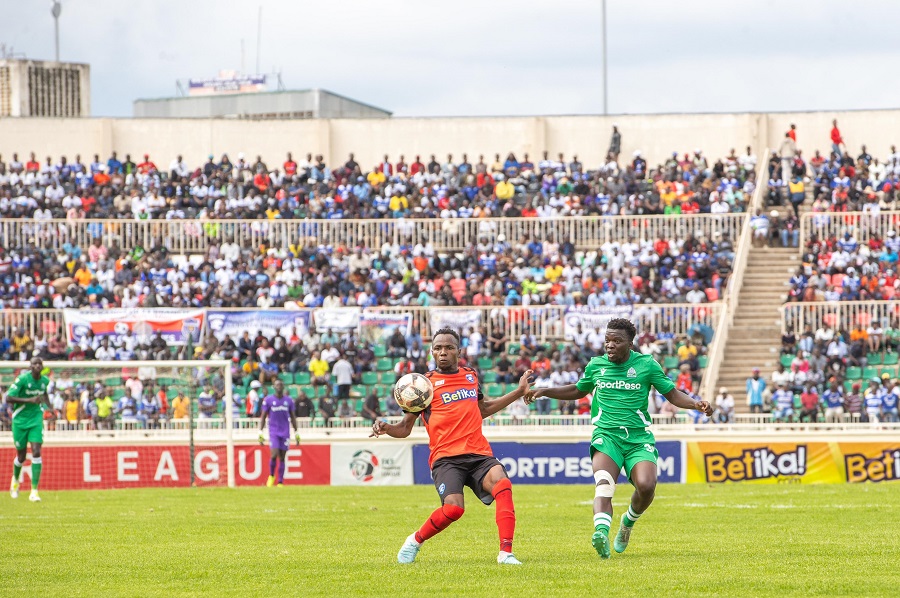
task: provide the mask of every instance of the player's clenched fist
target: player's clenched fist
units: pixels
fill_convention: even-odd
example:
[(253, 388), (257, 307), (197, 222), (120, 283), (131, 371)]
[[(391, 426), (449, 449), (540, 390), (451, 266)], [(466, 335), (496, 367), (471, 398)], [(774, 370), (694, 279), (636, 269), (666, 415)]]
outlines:
[(699, 401), (696, 405), (695, 409), (704, 413), (708, 417), (712, 416), (713, 412), (713, 408), (711, 404), (707, 401)]

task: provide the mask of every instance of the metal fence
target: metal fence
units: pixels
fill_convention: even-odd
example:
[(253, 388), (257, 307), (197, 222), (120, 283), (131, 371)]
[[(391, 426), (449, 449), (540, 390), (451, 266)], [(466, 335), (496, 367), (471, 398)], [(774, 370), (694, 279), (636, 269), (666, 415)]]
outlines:
[(85, 247), (98, 237), (106, 246), (116, 242), (125, 251), (139, 245), (145, 249), (159, 244), (175, 254), (203, 254), (211, 242), (223, 242), (230, 239), (242, 246), (246, 241), (252, 246), (286, 247), (290, 244), (301, 243), (361, 245), (378, 248), (385, 244), (431, 243), (437, 251), (462, 251), (482, 238), (494, 243), (502, 233), (511, 244), (526, 239), (553, 239), (560, 242), (570, 239), (579, 250), (599, 249), (604, 243), (613, 241), (671, 239), (702, 235), (709, 239), (725, 234), (735, 241), (740, 234), (745, 214), (634, 216), (535, 218), (334, 220), (118, 220), (52, 220), (0, 219), (0, 247), (13, 248), (29, 241), (40, 247), (57, 250), (67, 242)]
[(799, 335), (808, 325), (814, 331), (826, 324), (836, 329), (845, 328), (849, 330), (858, 325), (868, 328), (871, 324), (876, 324), (883, 328), (900, 321), (900, 301), (847, 301), (843, 302), (805, 302), (784, 304), (781, 308), (782, 316), (782, 332), (792, 330)]
[(878, 212), (817, 212), (802, 214), (800, 222), (800, 235), (801, 241), (798, 251), (802, 254), (804, 250), (805, 241), (814, 235), (821, 240), (832, 236), (838, 238), (849, 232), (854, 235), (858, 243), (865, 243), (875, 236), (884, 239), (890, 231), (897, 232), (900, 228), (900, 211), (882, 211)]

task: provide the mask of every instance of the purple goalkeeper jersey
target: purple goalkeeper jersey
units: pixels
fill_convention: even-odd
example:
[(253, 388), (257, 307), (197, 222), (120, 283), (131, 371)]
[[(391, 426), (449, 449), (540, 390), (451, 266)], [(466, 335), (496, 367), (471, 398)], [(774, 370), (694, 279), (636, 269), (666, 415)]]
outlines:
[(268, 395), (264, 400), (262, 408), (263, 412), (268, 413), (268, 427), (270, 437), (288, 438), (290, 434), (290, 417), (294, 409), (293, 400), (288, 396), (284, 396), (280, 398), (273, 395)]

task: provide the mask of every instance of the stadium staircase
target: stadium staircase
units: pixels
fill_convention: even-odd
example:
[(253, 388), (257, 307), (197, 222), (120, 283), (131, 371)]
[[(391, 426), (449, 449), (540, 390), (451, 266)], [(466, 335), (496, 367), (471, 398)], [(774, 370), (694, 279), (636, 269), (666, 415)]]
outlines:
[[(781, 334), (781, 313), (779, 309), (786, 299), (790, 278), (800, 263), (799, 248), (755, 247), (749, 251), (746, 269), (733, 324), (730, 328), (723, 358), (718, 374), (718, 381), (712, 390), (715, 394), (707, 399), (713, 400), (721, 387), (726, 387), (735, 399), (737, 413), (745, 413), (749, 411), (746, 401), (746, 381), (754, 367), (760, 368), (762, 376), (768, 379), (777, 366), (780, 358)], [(788, 207), (766, 208), (766, 215), (775, 208), (782, 216), (792, 209)], [(801, 206), (801, 214), (810, 211), (811, 198)], [(800, 239), (801, 246), (805, 240)]]

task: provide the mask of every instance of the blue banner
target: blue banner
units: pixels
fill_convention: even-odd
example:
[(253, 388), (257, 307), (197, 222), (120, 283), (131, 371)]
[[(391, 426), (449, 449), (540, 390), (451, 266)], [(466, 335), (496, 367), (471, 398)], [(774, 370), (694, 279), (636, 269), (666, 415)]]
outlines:
[(277, 334), (281, 334), (285, 339), (289, 340), (295, 328), (298, 336), (302, 338), (308, 330), (309, 312), (305, 311), (277, 310), (253, 310), (241, 311), (207, 310), (207, 323), (208, 329), (218, 340), (222, 340), (227, 333), (236, 343), (245, 331), (249, 331), (251, 339), (255, 337), (258, 331), (270, 339)]
[[(491, 444), (495, 455), (506, 469), (511, 481), (520, 484), (593, 484), (593, 475), (588, 442), (568, 443), (534, 443), (496, 442)], [(658, 482), (682, 482), (682, 454), (680, 441), (663, 441), (655, 443), (659, 453), (658, 470)], [(428, 464), (429, 450), (428, 445), (414, 445), (413, 450), (414, 478), (415, 484), (432, 484), (431, 472)], [(619, 483), (627, 482), (624, 475), (620, 475)]]

